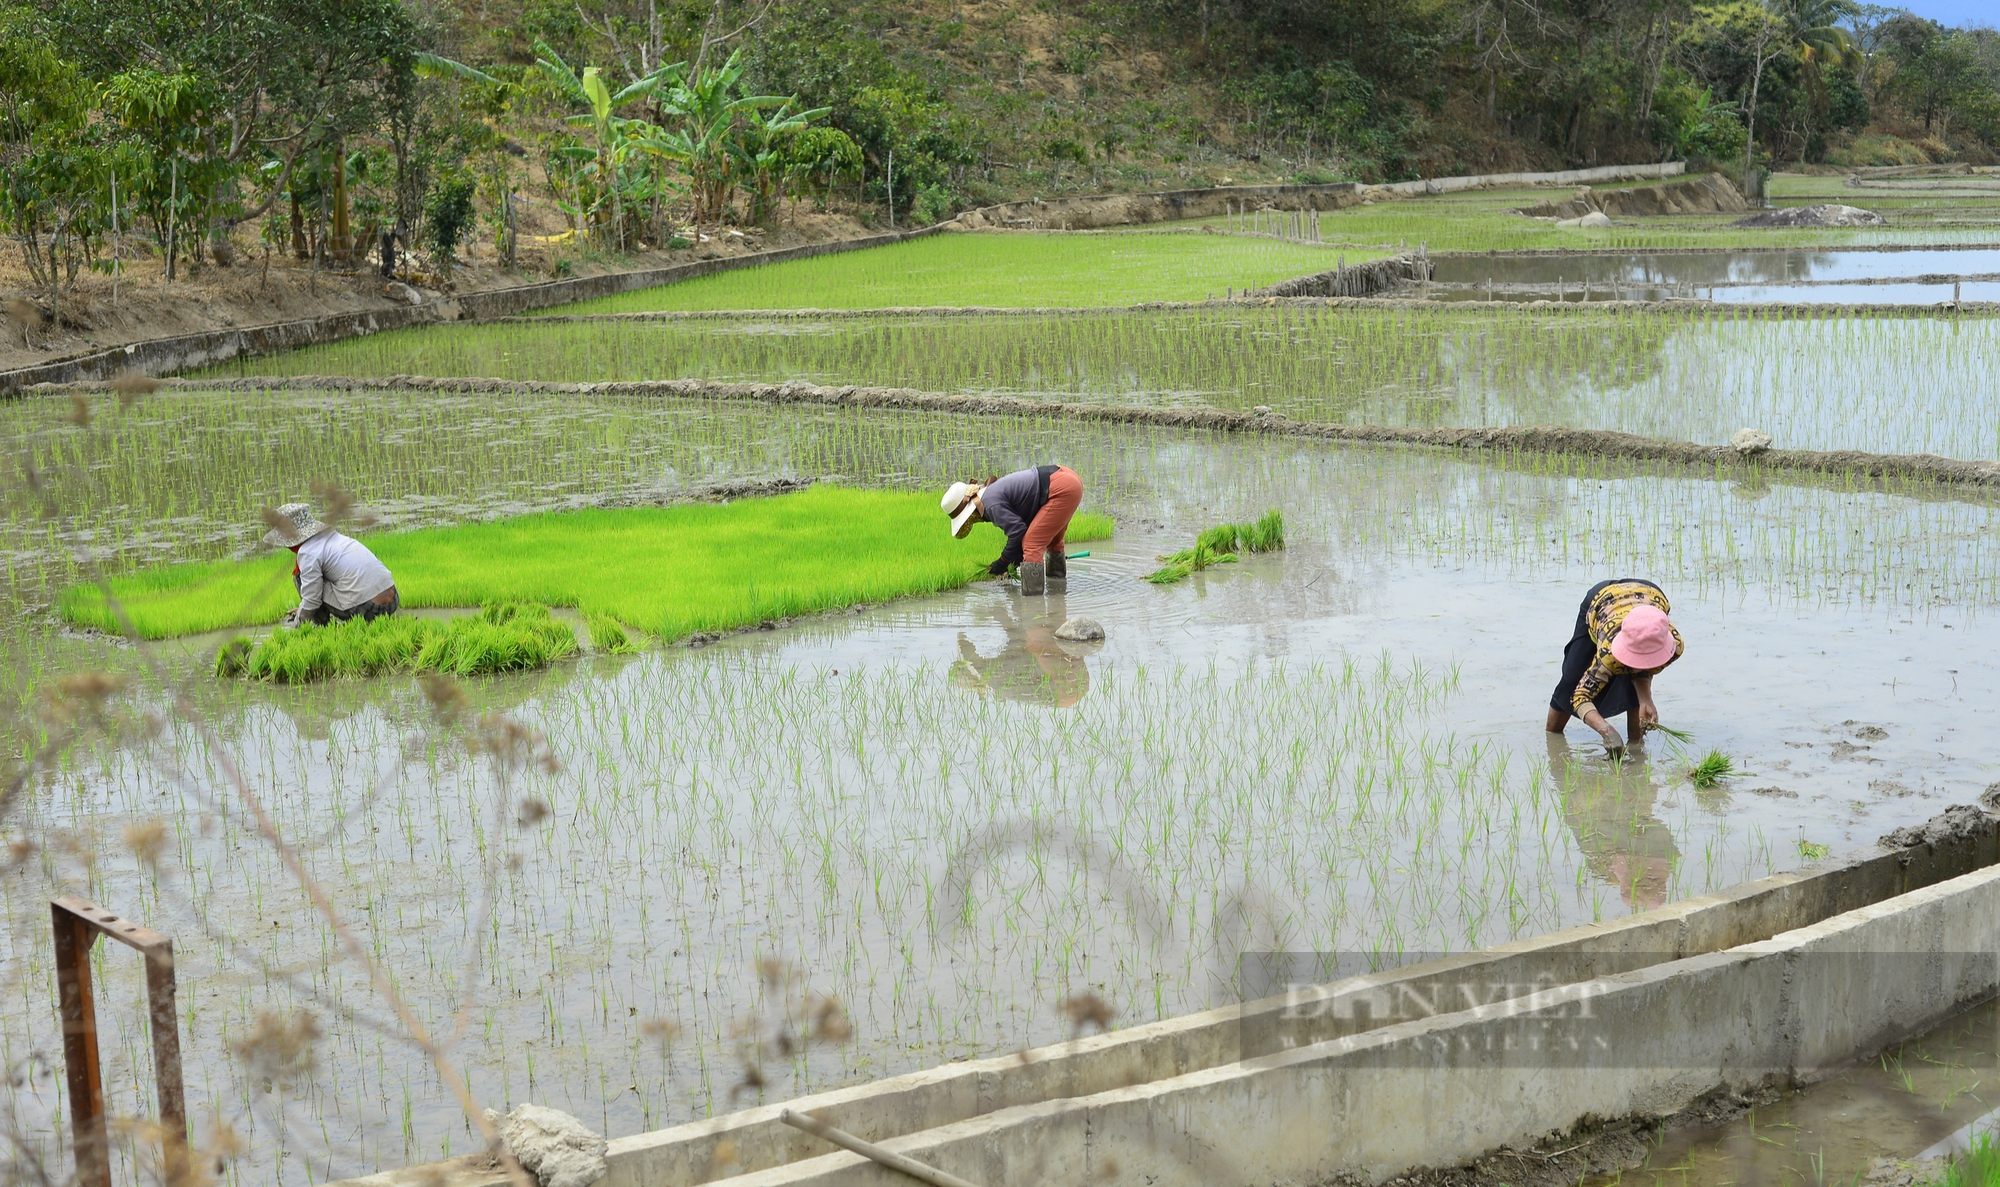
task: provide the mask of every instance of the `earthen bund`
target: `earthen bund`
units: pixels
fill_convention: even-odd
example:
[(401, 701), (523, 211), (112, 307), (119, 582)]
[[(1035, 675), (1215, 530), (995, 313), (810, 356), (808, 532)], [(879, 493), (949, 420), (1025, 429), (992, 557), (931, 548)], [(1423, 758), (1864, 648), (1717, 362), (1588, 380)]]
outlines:
[[(1113, 1181), (1192, 1187), (1317, 1181), (1338, 1174), (1376, 1183), (1418, 1168), (1450, 1167), (1505, 1150), (1545, 1149), (1595, 1121), (1670, 1116), (1717, 1092), (1809, 1083), (1995, 995), (2000, 977), (2000, 830), (1978, 809), (1953, 808), (1910, 848), (1870, 850), (1621, 919), (1109, 1033), (1022, 1054), (958, 1063), (611, 1141), (604, 1187), (726, 1183), (733, 1187), (901, 1187), (910, 1181), (779, 1122), (781, 1106), (804, 1113), (978, 1184), (1033, 1182), (1069, 1187)], [(345, 1187), (499, 1187), (506, 1177), (477, 1156), (354, 1179)]]

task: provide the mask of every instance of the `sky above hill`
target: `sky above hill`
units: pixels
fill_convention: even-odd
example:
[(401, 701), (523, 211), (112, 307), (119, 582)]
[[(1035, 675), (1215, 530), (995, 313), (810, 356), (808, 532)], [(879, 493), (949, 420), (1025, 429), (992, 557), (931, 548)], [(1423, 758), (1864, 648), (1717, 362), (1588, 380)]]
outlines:
[(1949, 26), (2000, 26), (2000, 0), (1907, 0), (1902, 6), (1914, 13)]

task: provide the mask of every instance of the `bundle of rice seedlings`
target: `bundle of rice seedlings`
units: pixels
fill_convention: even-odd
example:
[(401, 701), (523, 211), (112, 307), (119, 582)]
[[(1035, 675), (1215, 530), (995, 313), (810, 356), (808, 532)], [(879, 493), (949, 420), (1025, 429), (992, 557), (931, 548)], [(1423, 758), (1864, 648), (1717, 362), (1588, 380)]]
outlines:
[(503, 602), (445, 622), (402, 615), (278, 631), (252, 650), (247, 640), (233, 639), (220, 650), (215, 667), (219, 676), (235, 675), (293, 685), (341, 677), (364, 677), (396, 672), (439, 671), (461, 676), (541, 667), (578, 651), (575, 634), (568, 625), (554, 619), (545, 605)]
[(1717, 786), (1723, 779), (1737, 775), (1739, 771), (1735, 768), (1732, 759), (1718, 750), (1711, 750), (1704, 758), (1688, 767), (1686, 777), (1695, 787), (1705, 789)]
[(1162, 567), (1144, 579), (1155, 584), (1174, 583), (1213, 565), (1238, 561), (1240, 552), (1263, 552), (1281, 549), (1285, 546), (1284, 526), (1281, 512), (1274, 509), (1253, 523), (1220, 525), (1203, 531), (1192, 548), (1161, 557)]
[(623, 625), (613, 616), (602, 614), (592, 614), (585, 617), (592, 650), (616, 654), (632, 654), (641, 650), (641, 643), (629, 636)]

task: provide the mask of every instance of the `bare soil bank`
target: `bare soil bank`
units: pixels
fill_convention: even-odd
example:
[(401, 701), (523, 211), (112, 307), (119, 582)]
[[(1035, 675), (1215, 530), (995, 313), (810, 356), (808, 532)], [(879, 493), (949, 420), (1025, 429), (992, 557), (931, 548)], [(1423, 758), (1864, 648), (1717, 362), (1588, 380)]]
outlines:
[[(953, 413), (963, 415), (1043, 418), (1229, 432), (1249, 432), (1333, 441), (1391, 444), (1507, 454), (1561, 454), (1698, 467), (1742, 477), (1759, 477), (1778, 472), (1910, 480), (1976, 488), (2000, 488), (2000, 462), (1959, 460), (1930, 454), (1898, 455), (1857, 451), (1767, 450), (1746, 455), (1729, 446), (1704, 445), (1609, 431), (1547, 426), (1510, 426), (1471, 428), (1413, 428), (1295, 421), (1278, 414), (1202, 408), (1159, 408), (1095, 405), (991, 396), (951, 395), (903, 389), (847, 386), (827, 387), (803, 383), (761, 384), (682, 380), (643, 382), (561, 383), (467, 378), (300, 376), (283, 378), (168, 382), (185, 388), (217, 390), (419, 390), (465, 392), (595, 393)], [(93, 383), (33, 387), (33, 394), (102, 390), (106, 385)]]

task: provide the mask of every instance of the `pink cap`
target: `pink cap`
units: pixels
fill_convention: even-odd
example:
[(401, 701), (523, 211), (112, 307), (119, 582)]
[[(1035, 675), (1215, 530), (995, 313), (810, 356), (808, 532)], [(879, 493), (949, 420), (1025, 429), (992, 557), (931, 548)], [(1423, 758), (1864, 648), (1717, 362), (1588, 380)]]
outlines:
[(1638, 670), (1656, 669), (1665, 665), (1674, 655), (1676, 642), (1668, 615), (1653, 605), (1640, 605), (1628, 612), (1610, 646), (1613, 657), (1626, 667)]

